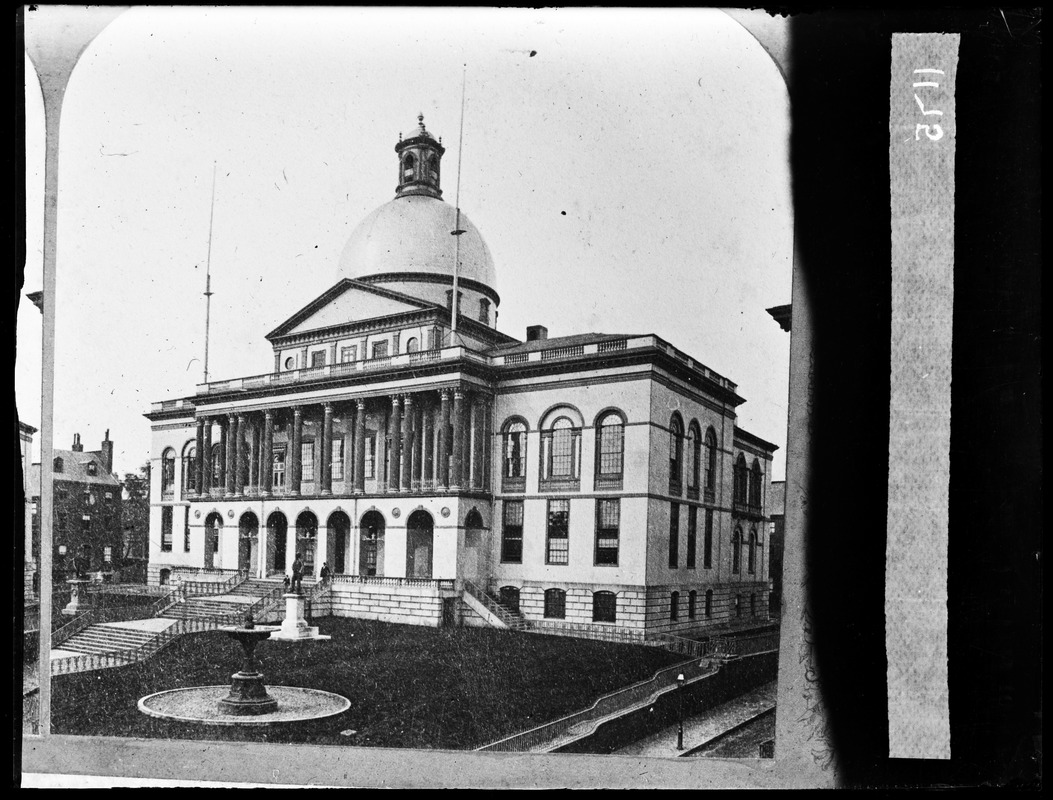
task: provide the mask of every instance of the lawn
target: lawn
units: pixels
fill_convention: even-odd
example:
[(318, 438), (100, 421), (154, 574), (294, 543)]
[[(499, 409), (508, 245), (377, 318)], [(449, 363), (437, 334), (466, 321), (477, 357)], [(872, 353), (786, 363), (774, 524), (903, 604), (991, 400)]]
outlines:
[(186, 724), (152, 718), (137, 710), (139, 697), (165, 689), (229, 683), (230, 676), (240, 665), (240, 647), (220, 631), (186, 636), (147, 662), (122, 668), (54, 677), (52, 710), (53, 732), (65, 734), (287, 742), (339, 745), (459, 749), (471, 749), (586, 707), (602, 694), (652, 676), (657, 670), (682, 659), (657, 648), (475, 628), (438, 629), (338, 618), (313, 621), (333, 641), (304, 643), (264, 642), (257, 649), (266, 683), (335, 691), (351, 700), (351, 710), (331, 719), (262, 727), (222, 727)]

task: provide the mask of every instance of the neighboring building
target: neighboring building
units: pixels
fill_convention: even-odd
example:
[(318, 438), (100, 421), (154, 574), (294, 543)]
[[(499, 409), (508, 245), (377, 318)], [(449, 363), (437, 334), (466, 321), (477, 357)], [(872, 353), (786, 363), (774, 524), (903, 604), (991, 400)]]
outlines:
[[(147, 415), (153, 429), (149, 581), (163, 584), (177, 568), (240, 569), (260, 578), (286, 573), (299, 552), (314, 575), (327, 560), (337, 577), (334, 613), (434, 625), (481, 622), (471, 589), (481, 587), (530, 620), (615, 626), (640, 633), (758, 625), (768, 620), (767, 510), (773, 445), (736, 426), (737, 385), (654, 335), (592, 333), (549, 339), (543, 326), (531, 326), (524, 342), (498, 331), (494, 260), (478, 231), (462, 213), (456, 239), (456, 210), (441, 200), (440, 163), (444, 150), (420, 121), (419, 130), (398, 145), (398, 194), (358, 225), (341, 254), (337, 283), (268, 334), (274, 357), (274, 372), (199, 385), (194, 397), (155, 403)], [(453, 266), (459, 243), (459, 317), (452, 332)]]
[(785, 481), (772, 481), (771, 486), (770, 502), (767, 510), (770, 516), (769, 529), (769, 567), (772, 589), (769, 607), (773, 616), (781, 613), (783, 586), (783, 560), (785, 541)]
[(37, 432), (36, 428), (19, 421), (20, 467), (22, 476), (24, 545), (24, 599), (31, 600), (36, 596), (35, 580), (36, 568), (33, 558), (32, 513), (33, 503), (30, 479), (32, 460), (33, 435)]
[[(64, 580), (76, 557), (88, 557), (90, 571), (113, 572), (113, 559), (121, 555), (121, 515), (122, 493), (119, 480), (112, 474), (113, 446), (108, 429), (99, 451), (84, 451), (79, 434), (75, 434), (71, 451), (54, 449), (50, 475), (53, 485), (53, 523), (54, 571), (57, 579)], [(32, 521), (32, 557), (35, 570), (40, 561), (40, 489), (41, 463), (35, 463), (31, 471)]]

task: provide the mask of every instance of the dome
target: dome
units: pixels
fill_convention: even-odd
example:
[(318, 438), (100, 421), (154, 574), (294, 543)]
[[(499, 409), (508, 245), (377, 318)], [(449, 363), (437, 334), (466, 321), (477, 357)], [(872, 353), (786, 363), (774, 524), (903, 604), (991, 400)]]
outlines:
[[(452, 277), (457, 241), (451, 234), (456, 224), (456, 209), (440, 199), (426, 195), (405, 195), (394, 199), (375, 210), (356, 227), (344, 248), (338, 264), (338, 278), (362, 278), (373, 275), (396, 273), (425, 273)], [(461, 211), (460, 228), (466, 232), (460, 238), (460, 278), (473, 280), (495, 290), (495, 268), (489, 249), (476, 228)]]

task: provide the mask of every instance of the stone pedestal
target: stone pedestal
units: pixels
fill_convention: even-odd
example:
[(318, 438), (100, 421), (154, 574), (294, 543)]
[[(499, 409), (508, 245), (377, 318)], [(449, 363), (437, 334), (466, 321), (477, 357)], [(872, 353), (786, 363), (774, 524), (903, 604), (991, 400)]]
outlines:
[(61, 614), (69, 616), (75, 616), (80, 610), (80, 599), (81, 587), (88, 584), (89, 580), (79, 579), (72, 579), (67, 581), (71, 590), (71, 599), (68, 605), (62, 609)]
[(274, 640), (289, 641), (326, 640), (332, 638), (327, 635), (320, 635), (317, 627), (308, 626), (304, 614), (306, 599), (302, 594), (291, 593), (283, 595), (286, 602), (286, 614), (279, 630), (270, 636)]

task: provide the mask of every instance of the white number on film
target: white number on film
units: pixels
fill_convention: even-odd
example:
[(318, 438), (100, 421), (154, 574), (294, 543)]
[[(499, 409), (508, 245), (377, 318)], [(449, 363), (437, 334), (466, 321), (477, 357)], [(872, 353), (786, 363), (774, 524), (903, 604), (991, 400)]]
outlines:
[[(916, 124), (915, 137), (916, 141), (920, 140), (920, 136), (923, 129), (928, 139), (932, 141), (937, 141), (943, 137), (944, 132), (941, 126), (937, 124), (920, 124)], [(943, 111), (936, 109), (926, 109), (922, 100), (916, 92), (914, 98), (923, 116), (943, 115)], [(939, 88), (939, 82), (932, 80), (927, 81), (917, 81), (912, 84), (912, 88)], [(943, 70), (931, 68), (915, 69), (913, 74), (926, 74), (941, 75), (945, 74)]]

